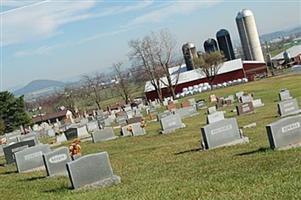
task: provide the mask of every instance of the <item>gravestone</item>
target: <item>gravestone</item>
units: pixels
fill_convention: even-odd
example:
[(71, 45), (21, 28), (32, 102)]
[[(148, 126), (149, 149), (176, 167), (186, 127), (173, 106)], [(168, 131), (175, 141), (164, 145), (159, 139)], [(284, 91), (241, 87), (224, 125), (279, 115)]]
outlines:
[(115, 136), (114, 131), (112, 127), (106, 127), (103, 129), (101, 129), (97, 131), (92, 133), (92, 141), (95, 143), (101, 141), (105, 141), (112, 140), (117, 138), (117, 136)]
[(51, 151), (49, 145), (47, 144), (42, 144), (27, 148), (21, 151), (16, 152), (15, 155), (17, 169), (19, 173), (21, 172), (25, 172), (37, 170), (43, 170), (45, 169), (42, 155)]
[(238, 104), (240, 105), (236, 106), (236, 108), (238, 115), (241, 115), (253, 112), (254, 110), (254, 108), (252, 102), (247, 102), (249, 103)]
[(67, 163), (67, 169), (70, 181), (73, 189), (83, 188), (88, 187), (104, 187), (109, 186), (120, 183), (121, 181), (120, 177), (114, 175), (110, 162), (109, 157), (107, 152), (97, 153), (83, 156), (73, 161)]
[(207, 111), (208, 114), (212, 114), (212, 113), (216, 112), (216, 107), (214, 105), (213, 107), (209, 107)]
[(87, 124), (89, 121), (87, 118), (83, 118), (80, 120), (80, 124), (83, 125)]
[(28, 133), (30, 134), (22, 135), (20, 136), (19, 140), (21, 141), (34, 140), (36, 145), (40, 143), (39, 142), (36, 134), (32, 133)]
[(185, 107), (175, 110), (174, 113), (179, 115), (182, 118), (191, 117), (196, 115), (199, 113), (196, 110), (196, 108), (192, 106), (188, 107)]
[(293, 99), (292, 98), (290, 94), (289, 90), (283, 89), (282, 89), (279, 94), (279, 98), (281, 102), (282, 101)]
[(235, 95), (238, 100), (244, 95), (244, 92), (242, 91), (238, 92), (235, 94)]
[(125, 114), (123, 115), (118, 115), (116, 118), (116, 123), (118, 123), (120, 125), (124, 125), (128, 122), (126, 122), (127, 118), (127, 115)]
[(5, 158), (7, 164), (11, 164), (15, 162), (15, 156), (14, 154), (19, 151), (23, 150), (29, 147), (35, 146), (35, 141), (33, 140), (26, 140), (28, 141), (17, 142), (19, 143), (14, 143), (9, 145), (5, 145), (3, 148), (3, 150)]
[(278, 112), (281, 117), (285, 117), (285, 116), (297, 114), (301, 112), (298, 105), (297, 99), (288, 99), (290, 100), (286, 100), (278, 103)]
[(160, 120), (160, 123), (162, 131), (160, 131), (164, 134), (166, 134), (175, 131), (177, 129), (186, 127), (184, 126), (186, 125), (182, 123), (181, 118), (178, 114), (174, 114), (165, 117)]
[(66, 167), (67, 162), (71, 162), (71, 158), (69, 154), (69, 149), (66, 147), (61, 147), (57, 149), (56, 149), (51, 152), (46, 153), (43, 155), (43, 159), (46, 170), (48, 176), (63, 175), (67, 176), (68, 174)]
[(136, 117), (128, 119), (127, 120), (127, 124), (140, 123), (142, 121), (142, 117)]
[(13, 132), (5, 134), (7, 144), (19, 142), (19, 138), (21, 137), (21, 132)]
[(67, 139), (67, 140), (71, 140), (77, 138), (85, 138), (90, 137), (90, 135), (87, 131), (86, 126), (80, 126), (76, 127), (72, 127), (68, 129), (65, 131), (65, 135)]
[(168, 110), (165, 111), (161, 113), (157, 114), (157, 120), (159, 121), (163, 118), (167, 116), (172, 115), (172, 114), (173, 113)]
[(196, 102), (196, 106), (197, 110), (202, 109), (208, 108), (207, 107), (204, 100), (199, 100)]
[(222, 111), (218, 111), (216, 112), (215, 112), (211, 114), (207, 115), (207, 124), (209, 124), (214, 123), (219, 121), (224, 120), (224, 113)]
[(248, 138), (246, 137), (242, 137), (239, 130), (237, 122), (235, 118), (231, 118), (227, 119), (221, 120), (215, 123), (209, 124), (201, 128), (201, 131), (203, 140), (203, 144), (205, 149), (211, 149), (220, 147), (225, 146), (233, 145), (241, 143), (245, 143), (249, 142)]
[(86, 126), (87, 130), (90, 132), (91, 132), (95, 131), (99, 129), (98, 121), (91, 121), (87, 123)]
[(213, 94), (209, 96), (209, 101), (210, 103), (215, 102), (217, 102), (217, 98), (215, 94)]
[(68, 141), (67, 140), (67, 139), (64, 133), (57, 135), (56, 138), (56, 143), (60, 143)]
[(173, 111), (177, 109), (176, 104), (172, 102), (171, 102), (167, 105), (167, 109), (170, 111)]
[(132, 126), (132, 135), (135, 136), (145, 135), (145, 130), (142, 126), (141, 128), (141, 123), (136, 123), (129, 125)]
[(261, 100), (262, 99), (255, 99), (257, 100), (252, 100), (252, 104), (254, 108), (256, 108), (264, 106), (264, 105)]
[(47, 130), (47, 135), (50, 137), (55, 137), (55, 133), (56, 133), (54, 129), (51, 129)]
[(271, 149), (287, 149), (293, 147), (301, 146), (301, 115), (295, 115), (297, 116), (292, 116), (281, 119), (266, 126), (267, 133)]
[(253, 98), (249, 95), (244, 95), (240, 97), (241, 101), (241, 103), (248, 103), (252, 102)]

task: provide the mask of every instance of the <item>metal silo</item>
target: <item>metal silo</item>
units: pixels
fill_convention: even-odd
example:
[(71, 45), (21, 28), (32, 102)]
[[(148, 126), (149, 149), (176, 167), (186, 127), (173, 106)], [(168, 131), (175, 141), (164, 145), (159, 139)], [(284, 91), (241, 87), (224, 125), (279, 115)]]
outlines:
[(224, 29), (220, 29), (216, 34), (216, 36), (218, 44), (220, 50), (224, 55), (227, 60), (231, 60), (235, 59), (235, 56), (231, 40), (230, 35), (228, 31)]
[(264, 63), (264, 59), (258, 34), (256, 26), (255, 19), (253, 14), (250, 10), (244, 9), (238, 13), (236, 17), (236, 22), (243, 50), (245, 60), (252, 60), (263, 61)]
[(196, 56), (197, 58), (197, 53), (195, 45), (192, 43), (185, 43), (182, 47), (183, 54), (186, 65), (187, 72), (188, 70), (192, 70), (194, 69), (194, 65), (193, 60)]
[(210, 38), (204, 42), (204, 49), (206, 53), (208, 53), (213, 52), (218, 50), (217, 43), (214, 39)]

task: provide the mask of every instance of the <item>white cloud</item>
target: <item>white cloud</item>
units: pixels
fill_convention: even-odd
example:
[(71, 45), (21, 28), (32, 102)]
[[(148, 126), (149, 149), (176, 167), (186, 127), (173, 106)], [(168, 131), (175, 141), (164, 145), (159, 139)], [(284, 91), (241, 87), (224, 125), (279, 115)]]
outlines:
[(136, 18), (126, 25), (127, 26), (131, 26), (148, 23), (157, 23), (162, 21), (163, 20), (176, 14), (185, 15), (204, 7), (209, 7), (214, 5), (220, 2), (220, 0), (209, 0), (207, 1), (177, 1), (167, 4), (162, 7), (158, 9), (156, 9)]
[(39, 38), (46, 38), (54, 35), (58, 33), (58, 29), (64, 24), (85, 19), (90, 17), (87, 13), (87, 11), (95, 6), (95, 0), (93, 1), (65, 1), (61, 2), (57, 1), (45, 1), (32, 4), (6, 11), (1, 13), (2, 22), (2, 33), (1, 40), (3, 46), (13, 44), (24, 42)]
[(24, 50), (16, 52), (14, 55), (16, 57), (31, 56), (40, 55), (38, 56), (45, 55), (49, 55), (51, 52), (52, 51), (57, 48), (61, 47), (63, 45), (52, 45), (50, 46), (43, 46), (33, 49)]

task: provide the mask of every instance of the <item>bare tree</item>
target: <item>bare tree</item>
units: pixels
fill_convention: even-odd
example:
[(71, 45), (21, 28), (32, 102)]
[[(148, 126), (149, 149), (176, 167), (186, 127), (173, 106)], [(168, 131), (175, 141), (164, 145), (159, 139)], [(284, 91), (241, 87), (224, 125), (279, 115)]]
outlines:
[(214, 80), (218, 73), (224, 61), (224, 57), (222, 53), (219, 51), (214, 51), (216, 52), (206, 53), (201, 55), (201, 56), (194, 58), (194, 63), (196, 68), (200, 68), (203, 72), (208, 80), (210, 85), (212, 85)]
[(104, 88), (103, 82), (104, 84), (105, 75), (100, 73), (97, 73), (97, 74), (93, 76), (87, 75), (82, 76), (82, 81), (84, 82), (86, 95), (92, 98), (95, 103), (96, 103), (97, 107), (99, 110), (103, 107), (101, 107), (101, 102), (104, 98), (104, 96), (101, 92)]
[(127, 105), (130, 101), (130, 92), (129, 77), (123, 72), (121, 66), (122, 68), (122, 63), (120, 62), (113, 64), (113, 68), (114, 68), (117, 81), (116, 82), (116, 87), (118, 92), (125, 101)]
[[(176, 43), (169, 31), (163, 30), (158, 33), (152, 33), (141, 40), (133, 40), (128, 43), (132, 51), (130, 54), (130, 59), (135, 61), (139, 64), (143, 66), (153, 87), (154, 87), (160, 100), (162, 101), (162, 96), (161, 85), (166, 86), (169, 90), (172, 96), (175, 97), (175, 89), (179, 78), (179, 74), (171, 74), (169, 69), (174, 62), (174, 51)], [(161, 78), (166, 77), (166, 81)], [(180, 70), (176, 71), (180, 73)]]

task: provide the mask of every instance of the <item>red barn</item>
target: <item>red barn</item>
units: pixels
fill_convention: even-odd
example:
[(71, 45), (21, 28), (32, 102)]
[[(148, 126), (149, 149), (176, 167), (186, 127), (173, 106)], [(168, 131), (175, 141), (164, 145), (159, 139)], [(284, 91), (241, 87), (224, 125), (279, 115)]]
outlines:
[[(250, 80), (254, 80), (254, 77), (259, 74), (267, 74), (267, 67), (264, 62), (252, 61), (243, 61), (240, 59), (234, 59), (236, 60), (231, 60), (223, 63), (223, 64), (219, 70), (217, 75), (212, 84), (216, 84), (225, 82), (244, 78), (248, 78)], [(208, 82), (208, 80), (204, 74), (201, 69), (196, 69), (188, 71), (186, 69), (186, 65), (170, 68), (171, 78), (174, 84), (178, 83), (175, 90), (176, 94), (182, 92), (183, 88), (186, 88), (190, 86), (199, 85), (197, 84)], [(150, 81), (147, 81), (145, 85), (145, 94), (147, 99), (150, 100), (158, 99), (158, 96), (153, 86)], [(168, 84), (161, 84), (162, 93), (163, 97), (167, 97), (171, 96), (170, 92), (166, 86)], [(167, 83), (166, 77), (162, 77), (161, 80), (162, 82)]]

